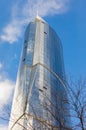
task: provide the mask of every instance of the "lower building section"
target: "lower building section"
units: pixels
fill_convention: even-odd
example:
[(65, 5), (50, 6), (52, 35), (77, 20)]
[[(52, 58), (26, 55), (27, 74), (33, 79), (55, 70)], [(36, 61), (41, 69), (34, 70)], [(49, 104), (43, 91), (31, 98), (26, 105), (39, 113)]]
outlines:
[[(68, 130), (64, 128), (66, 128), (68, 123), (67, 116), (68, 112), (66, 112), (66, 107), (67, 105), (65, 101), (67, 100), (66, 93), (64, 86), (65, 86), (64, 84), (58, 76), (48, 68), (45, 66), (39, 63), (40, 64), (37, 64), (32, 67), (25, 66), (24, 70), (22, 75), (20, 74), (19, 84), (18, 82), (17, 84), (18, 86), (21, 85), (21, 89), (18, 89), (18, 87), (16, 87), (15, 93), (14, 97), (15, 96), (11, 115), (11, 119), (10, 123), (9, 130), (59, 130), (61, 126), (63, 130)], [(23, 81), (21, 77), (23, 74)], [(24, 78), (25, 76), (25, 80)], [(20, 81), (21, 79), (21, 83)], [(23, 87), (24, 85), (24, 89)], [(65, 116), (64, 114), (65, 112)]]

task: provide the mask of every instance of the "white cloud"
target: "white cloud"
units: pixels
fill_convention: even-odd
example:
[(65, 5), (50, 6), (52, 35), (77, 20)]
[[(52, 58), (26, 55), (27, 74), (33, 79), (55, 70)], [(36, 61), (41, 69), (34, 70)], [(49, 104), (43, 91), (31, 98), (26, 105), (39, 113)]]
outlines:
[(8, 126), (0, 126), (0, 130), (8, 130)]
[[(8, 123), (10, 110), (10, 104), (12, 100), (13, 94), (15, 83), (11, 80), (8, 78), (6, 77), (8, 77), (6, 72), (4, 72), (0, 74), (0, 121), (1, 119), (0, 124), (0, 130), (8, 130), (8, 124), (7, 124)], [(5, 123), (6, 123), (6, 125), (4, 124), (4, 121), (6, 121), (8, 121), (6, 122)], [(6, 120), (2, 119), (4, 118), (8, 119)]]
[(20, 21), (14, 22), (16, 21), (11, 21), (7, 26), (3, 28), (3, 34), (1, 36), (2, 41), (6, 41), (12, 43), (17, 41), (19, 36), (21, 35), (21, 27), (18, 22)]
[(6, 41), (10, 43), (13, 43), (17, 41), (21, 36), (22, 31), (25, 24), (29, 23), (29, 21), (35, 18), (37, 10), (39, 11), (39, 15), (43, 17), (48, 15), (52, 15), (59, 14), (66, 12), (68, 8), (68, 4), (70, 0), (45, 0), (47, 1), (41, 0), (34, 0), (36, 1), (32, 0), (21, 0), (17, 2), (14, 6), (12, 12), (12, 21), (10, 21), (10, 22), (7, 26), (3, 28), (2, 33), (0, 37), (0, 38), (2, 41)]
[(4, 64), (0, 63), (0, 69), (4, 66), (2, 65)]
[(15, 85), (13, 81), (10, 80), (5, 78), (4, 80), (2, 76), (0, 78), (0, 110), (3, 110), (4, 106), (8, 104), (10, 101), (12, 97), (11, 98), (13, 90)]

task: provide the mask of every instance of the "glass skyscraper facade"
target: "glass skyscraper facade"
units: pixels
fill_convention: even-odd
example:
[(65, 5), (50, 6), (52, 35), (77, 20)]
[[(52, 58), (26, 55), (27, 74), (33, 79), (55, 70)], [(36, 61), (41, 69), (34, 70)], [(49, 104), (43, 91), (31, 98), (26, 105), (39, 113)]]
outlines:
[(41, 18), (37, 16), (37, 17), (34, 22), (30, 22), (26, 30), (22, 52), (21, 59), (18, 72), (16, 85), (13, 102), (10, 120), (9, 126), (9, 130), (59, 130), (60, 125), (65, 126), (66, 123), (65, 120), (67, 121), (64, 115), (64, 108), (67, 106), (63, 103), (63, 99), (67, 98), (66, 97), (65, 84), (64, 85), (65, 80), (65, 76), (63, 59), (62, 48), (61, 42), (55, 31)]

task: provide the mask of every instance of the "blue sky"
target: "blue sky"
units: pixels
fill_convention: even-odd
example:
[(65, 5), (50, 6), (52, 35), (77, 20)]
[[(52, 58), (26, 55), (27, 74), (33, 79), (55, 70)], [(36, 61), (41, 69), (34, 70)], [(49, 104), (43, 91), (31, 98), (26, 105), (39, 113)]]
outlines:
[[(23, 41), (24, 32), (29, 22), (35, 18), (37, 10), (39, 11), (39, 15), (45, 19), (49, 24), (57, 33), (62, 41), (64, 58), (65, 68), (67, 74), (71, 74), (78, 78), (80, 76), (85, 77), (86, 75), (86, 69), (85, 71), (86, 65), (86, 59), (85, 61), (86, 53), (86, 5), (86, 1), (84, 0), (46, 0), (44, 3), (44, 0), (23, 0), (10, 0), (1, 0), (0, 3), (0, 113), (2, 113), (3, 109), (4, 109), (6, 104), (10, 102), (12, 93), (14, 89), (17, 74), (20, 56), (22, 47)], [(0, 130), (7, 130), (7, 124), (2, 121), (0, 121)]]

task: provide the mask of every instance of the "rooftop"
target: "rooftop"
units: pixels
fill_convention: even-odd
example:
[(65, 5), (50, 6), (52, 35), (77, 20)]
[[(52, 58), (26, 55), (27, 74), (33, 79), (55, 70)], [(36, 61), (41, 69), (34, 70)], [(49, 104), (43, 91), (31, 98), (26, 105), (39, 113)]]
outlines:
[(36, 18), (35, 19), (36, 23), (37, 21), (41, 21), (45, 23), (47, 22), (43, 19), (37, 14)]

